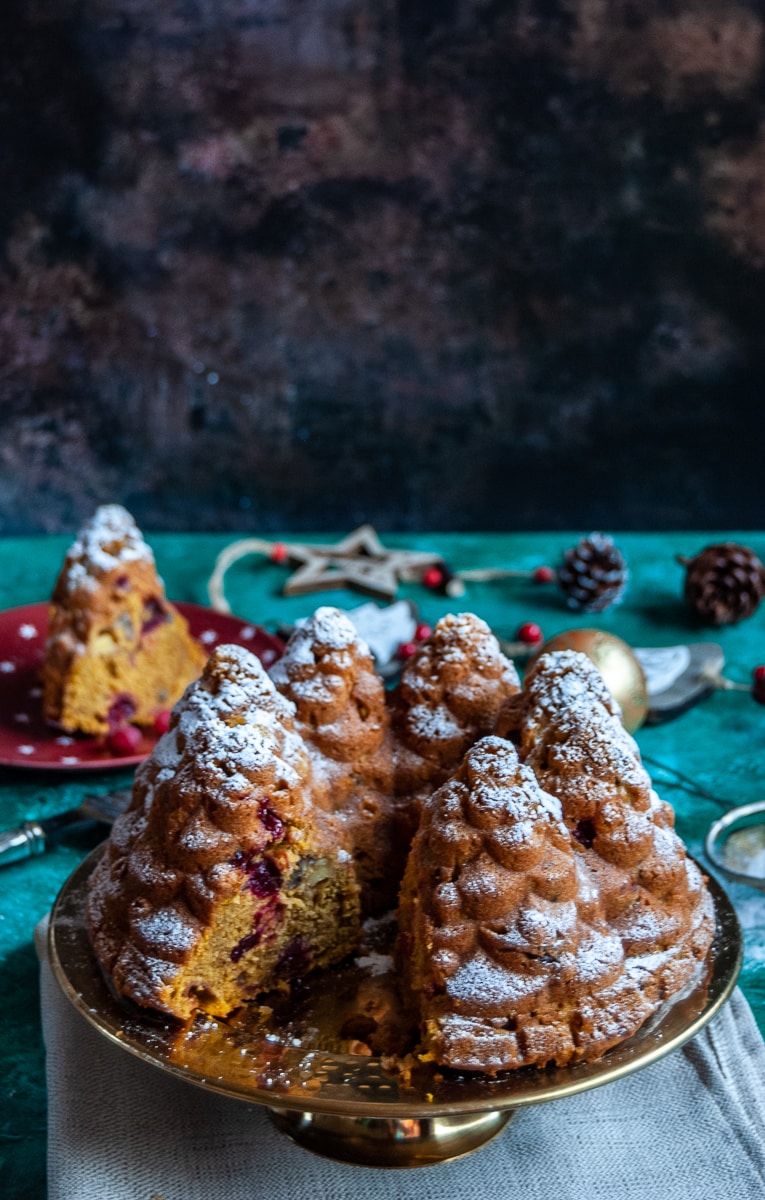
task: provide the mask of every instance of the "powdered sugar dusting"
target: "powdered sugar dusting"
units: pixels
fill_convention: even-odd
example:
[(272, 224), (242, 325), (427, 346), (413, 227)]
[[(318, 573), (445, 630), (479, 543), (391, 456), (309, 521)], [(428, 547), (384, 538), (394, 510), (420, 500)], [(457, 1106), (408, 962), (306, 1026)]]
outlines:
[(93, 588), (97, 579), (121, 565), (136, 561), (154, 563), (153, 553), (143, 538), (131, 514), (122, 505), (110, 504), (99, 507), (90, 521), (83, 526), (68, 553), (65, 569), (66, 584), (70, 591), (82, 586)]
[(313, 675), (312, 670), (327, 656), (338, 657), (338, 665), (342, 666), (353, 655), (370, 655), (369, 649), (346, 614), (330, 606), (320, 606), (311, 617), (296, 628), (282, 656), (271, 668), (271, 677), (277, 686), (289, 686), (307, 700), (315, 699), (325, 686), (320, 676)]
[(392, 955), (370, 952), (371, 953), (357, 957), (356, 962), (359, 967), (368, 971), (371, 975), (376, 976), (383, 975), (392, 970), (394, 965)]
[(306, 760), (302, 741), (292, 726), (295, 707), (277, 692), (258, 658), (239, 645), (223, 645), (213, 653), (201, 678), (189, 687), (176, 708), (176, 718), (168, 731), (159, 741), (150, 760), (161, 769), (158, 778), (167, 779), (180, 768), (182, 761), (193, 763), (195, 770), (205, 772), (209, 790), (224, 789), (235, 794), (250, 791), (249, 776), (270, 766), (286, 786), (296, 786), (301, 778), (297, 766)]
[(521, 725), (522, 745), (532, 766), (545, 778), (545, 764), (561, 774), (592, 774), (598, 777), (618, 778), (625, 786), (646, 793), (642, 808), (647, 806), (651, 786), (649, 778), (641, 763), (637, 745), (621, 723), (618, 706), (609, 692), (599, 671), (586, 655), (567, 650), (541, 655), (524, 682), (525, 709)]

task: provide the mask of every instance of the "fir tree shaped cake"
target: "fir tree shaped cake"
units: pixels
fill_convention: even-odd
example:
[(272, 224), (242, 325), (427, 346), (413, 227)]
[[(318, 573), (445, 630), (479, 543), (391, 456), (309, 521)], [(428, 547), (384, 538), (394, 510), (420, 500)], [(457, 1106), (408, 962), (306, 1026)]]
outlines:
[(277, 692), (257, 657), (238, 646), (219, 646), (211, 655), (203, 673), (174, 708), (169, 729), (137, 773), (130, 808), (115, 824), (106, 850), (91, 878), (87, 920), (95, 953), (119, 994), (186, 1020), (198, 1010), (223, 1016), (246, 1000), (309, 970), (339, 961), (355, 946), (359, 932), (358, 888), (350, 855), (344, 850), (333, 817), (312, 806), (312, 763), (294, 724), (294, 707)]
[(102, 736), (125, 722), (149, 726), (178, 700), (189, 683), (199, 676), (207, 655), (190, 634), (185, 619), (168, 600), (151, 551), (128, 511), (117, 504), (101, 506), (80, 532), (66, 556), (52, 596), (43, 673), (45, 718), (66, 731)]
[(497, 729), (518, 739), (521, 759), (533, 770), (541, 786), (560, 801), (565, 822), (582, 862), (597, 889), (605, 916), (623, 944), (629, 974), (639, 981), (642, 993), (654, 1007), (684, 987), (709, 949), (714, 931), (713, 906), (702, 875), (675, 831), (673, 808), (657, 796), (633, 738), (620, 723), (619, 710), (595, 665), (582, 653), (564, 651), (541, 655), (525, 677), (523, 693), (506, 706)]
[(501, 708), (520, 689), (515, 665), (502, 654), (497, 638), (482, 619), (470, 612), (444, 616), (435, 625), (432, 635), (403, 669), (400, 682), (390, 697), (394, 733), (396, 741), (395, 789), (403, 794), (428, 793), (446, 779), (458, 766), (464, 754), (479, 738), (493, 732)]
[(399, 910), (399, 958), (413, 1005), (419, 1007), (424, 1051), (442, 1066), (490, 1073), (530, 1065), (564, 1064), (598, 1056), (636, 1030), (652, 1010), (637, 981), (628, 976), (621, 938), (606, 919), (599, 893), (564, 822), (559, 801), (542, 790), (533, 772), (520, 762), (513, 744), (499, 737), (487, 737), (470, 749), (456, 775), (425, 801), (401, 891)]
[(398, 802), (392, 793), (393, 752), (384, 684), (374, 668), (372, 655), (349, 618), (339, 610), (325, 605), (297, 628), (286, 646), (285, 653), (271, 669), (271, 676), (279, 691), (296, 705), (296, 728), (304, 740), (312, 764), (313, 802), (320, 808), (336, 815), (343, 844), (353, 857), (360, 882), (364, 914), (377, 913), (394, 904), (412, 831), (405, 802)]

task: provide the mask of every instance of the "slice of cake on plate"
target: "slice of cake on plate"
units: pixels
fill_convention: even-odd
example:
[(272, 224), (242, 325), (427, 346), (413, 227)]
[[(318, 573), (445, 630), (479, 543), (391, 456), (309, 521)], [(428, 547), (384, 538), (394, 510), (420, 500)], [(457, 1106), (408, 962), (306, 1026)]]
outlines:
[(356, 944), (359, 934), (358, 888), (351, 857), (343, 848), (332, 816), (312, 805), (312, 764), (305, 745), (294, 726), (294, 706), (278, 693), (257, 658), (239, 646), (218, 646), (202, 674), (175, 707), (168, 732), (137, 771), (130, 808), (115, 824), (105, 852), (91, 878), (87, 921), (98, 961), (120, 995), (186, 1020), (199, 1011), (224, 1016), (246, 1000), (308, 971), (341, 960)]
[(168, 711), (202, 670), (207, 654), (191, 636), (185, 619), (167, 599), (152, 553), (130, 514), (120, 505), (102, 505), (79, 534), (67, 554), (52, 595), (43, 672), (43, 703), (46, 719), (66, 731), (103, 736), (124, 722), (151, 726), (159, 714)]

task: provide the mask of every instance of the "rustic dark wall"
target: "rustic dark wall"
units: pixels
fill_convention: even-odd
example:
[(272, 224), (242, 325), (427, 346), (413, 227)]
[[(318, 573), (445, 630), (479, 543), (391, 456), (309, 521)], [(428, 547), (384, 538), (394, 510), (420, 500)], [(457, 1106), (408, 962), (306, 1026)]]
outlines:
[(103, 500), (122, 499), (146, 528), (342, 529), (369, 518), (382, 530), (414, 528), (764, 527), (761, 400), (765, 351), (765, 102), (762, 6), (755, 0), (517, 0), (3, 0), (0, 10), (0, 532), (70, 529)]

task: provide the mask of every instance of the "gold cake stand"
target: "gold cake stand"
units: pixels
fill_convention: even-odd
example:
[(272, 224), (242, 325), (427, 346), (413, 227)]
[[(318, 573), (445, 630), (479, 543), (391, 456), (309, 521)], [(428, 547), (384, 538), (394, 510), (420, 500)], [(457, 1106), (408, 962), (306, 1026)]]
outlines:
[[(252, 1006), (252, 1020), (201, 1020), (190, 1028), (116, 998), (104, 979), (91, 950), (84, 917), (87, 882), (101, 852), (100, 847), (75, 870), (57, 897), (50, 922), (49, 946), (52, 969), (66, 996), (86, 1020), (117, 1047), (172, 1075), (212, 1091), (265, 1106), (276, 1127), (307, 1149), (333, 1159), (379, 1168), (426, 1166), (467, 1155), (499, 1134), (519, 1107), (563, 1098), (623, 1077), (660, 1059), (694, 1037), (719, 1010), (733, 991), (741, 966), (742, 942), (739, 924), (729, 899), (713, 878), (708, 881), (716, 912), (716, 935), (703, 973), (679, 998), (656, 1014), (637, 1033), (596, 1062), (557, 1069), (511, 1071), (494, 1078), (441, 1071), (435, 1064), (418, 1062), (411, 1074), (401, 1072), (389, 1058), (347, 1038), (371, 1022), (363, 1013), (375, 1012), (382, 1025), (386, 1019), (385, 955), (373, 952), (348, 966), (310, 976), (306, 987), (271, 1008)], [(366, 1052), (344, 1053), (349, 1044)]]

